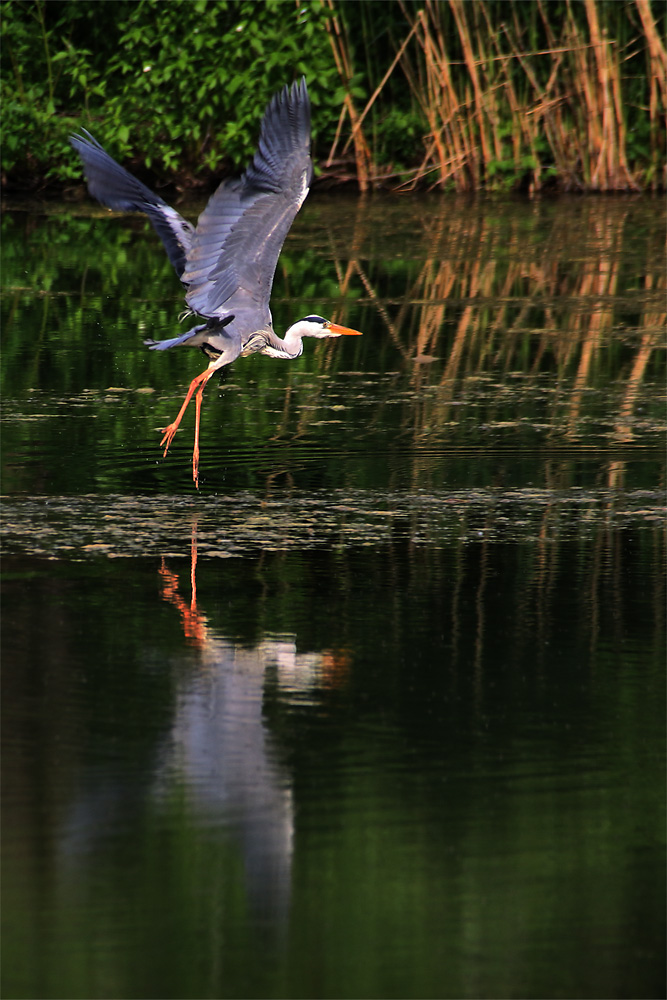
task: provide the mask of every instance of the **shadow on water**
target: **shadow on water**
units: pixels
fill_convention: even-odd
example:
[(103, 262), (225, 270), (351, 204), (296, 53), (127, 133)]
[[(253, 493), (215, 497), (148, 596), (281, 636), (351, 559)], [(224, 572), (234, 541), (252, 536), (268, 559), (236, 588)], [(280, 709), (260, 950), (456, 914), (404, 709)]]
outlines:
[(201, 492), (190, 484), (191, 430), (181, 432), (164, 462), (156, 445), (202, 358), (177, 350), (157, 359), (141, 347), (143, 336), (171, 336), (181, 304), (177, 283), (144, 223), (102, 215), (4, 213), (3, 320), (3, 871), (5, 927), (4, 993), (13, 996), (315, 997), (664, 996), (664, 500), (664, 209), (647, 200), (584, 200), (515, 204), (310, 199), (279, 263), (273, 312), (278, 329), (315, 308), (366, 333), (352, 343), (309, 344), (298, 362), (243, 359), (204, 397)]

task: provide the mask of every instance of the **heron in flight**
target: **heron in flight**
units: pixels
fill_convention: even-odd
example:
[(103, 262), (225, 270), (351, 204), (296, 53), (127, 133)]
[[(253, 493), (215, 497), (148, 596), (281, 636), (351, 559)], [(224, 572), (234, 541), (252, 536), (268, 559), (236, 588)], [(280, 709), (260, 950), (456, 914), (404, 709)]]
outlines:
[(86, 130), (69, 140), (82, 159), (89, 191), (100, 203), (112, 209), (145, 213), (156, 231), (186, 291), (187, 314), (204, 320), (179, 336), (161, 341), (145, 340), (150, 349), (163, 351), (181, 345), (200, 348), (210, 360), (207, 369), (193, 379), (176, 419), (163, 430), (164, 458), (193, 395), (197, 404), (192, 468), (194, 485), (199, 488), (199, 432), (202, 396), (206, 383), (218, 371), (239, 357), (259, 352), (276, 358), (294, 359), (303, 353), (302, 337), (330, 338), (345, 335), (360, 335), (360, 331), (344, 327), (318, 315), (309, 315), (290, 326), (282, 340), (273, 330), (269, 301), (278, 258), (288, 231), (309, 190), (312, 177), (310, 150), (310, 104), (305, 78), (275, 95), (264, 113), (257, 151), (242, 177), (221, 184), (212, 196), (194, 227), (160, 197), (120, 166)]

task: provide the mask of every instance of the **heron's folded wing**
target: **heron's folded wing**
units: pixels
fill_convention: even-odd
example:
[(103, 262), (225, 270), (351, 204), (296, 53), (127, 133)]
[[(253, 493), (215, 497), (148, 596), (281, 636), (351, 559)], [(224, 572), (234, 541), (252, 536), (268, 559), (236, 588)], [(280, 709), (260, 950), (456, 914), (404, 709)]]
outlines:
[(213, 317), (237, 311), (234, 298), (239, 296), (247, 308), (249, 299), (256, 305), (258, 321), (266, 322), (271, 288), (278, 258), (288, 231), (307, 194), (312, 176), (310, 153), (310, 106), (305, 79), (272, 98), (264, 117), (257, 151), (252, 162), (241, 179), (222, 184), (211, 198), (197, 224), (182, 279), (189, 287), (186, 300), (192, 310), (204, 316)]
[(187, 255), (191, 246), (194, 230), (191, 224), (183, 218), (162, 199), (116, 162), (85, 129), (83, 136), (72, 135), (69, 140), (81, 157), (90, 193), (102, 204), (113, 209), (123, 211), (139, 211), (146, 214), (164, 245), (170, 260), (180, 278), (183, 273)]

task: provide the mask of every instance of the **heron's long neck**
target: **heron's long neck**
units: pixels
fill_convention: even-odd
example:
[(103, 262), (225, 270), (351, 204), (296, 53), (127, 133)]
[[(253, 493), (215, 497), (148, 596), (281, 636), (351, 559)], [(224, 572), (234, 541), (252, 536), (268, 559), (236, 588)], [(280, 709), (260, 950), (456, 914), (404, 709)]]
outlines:
[(302, 336), (296, 325), (289, 328), (282, 339), (272, 332), (267, 335), (267, 343), (262, 353), (278, 358), (289, 359), (293, 359), (299, 357), (303, 351), (303, 347)]

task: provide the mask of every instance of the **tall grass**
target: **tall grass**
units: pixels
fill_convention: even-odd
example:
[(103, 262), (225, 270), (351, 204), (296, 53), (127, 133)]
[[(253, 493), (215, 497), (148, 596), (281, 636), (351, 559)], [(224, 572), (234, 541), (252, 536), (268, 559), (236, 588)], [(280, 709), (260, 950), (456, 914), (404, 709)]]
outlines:
[[(405, 37), (395, 40), (396, 58), (377, 86), (365, 110), (351, 114), (352, 130), (345, 149), (353, 145), (361, 187), (383, 180), (406, 190), (421, 186), (469, 191), (484, 188), (520, 187), (534, 192), (553, 184), (564, 190), (616, 191), (665, 186), (665, 126), (667, 55), (649, 0), (612, 4), (602, 0), (566, 0), (565, 6), (537, 0), (530, 4), (504, 3), (493, 0), (426, 0), (418, 7), (407, 0), (398, 0), (405, 22)], [(408, 82), (413, 107), (425, 125), (421, 161), (395, 178), (390, 170), (372, 172), (371, 158), (363, 155), (362, 126), (370, 107), (379, 98), (391, 73), (400, 71)], [(352, 59), (345, 55), (345, 80), (352, 77)]]

